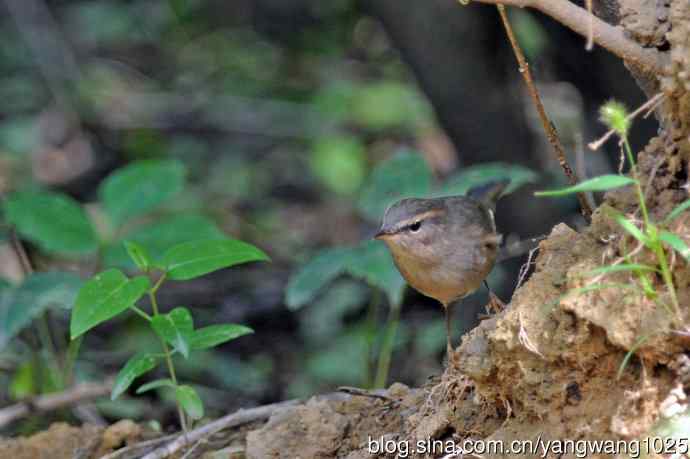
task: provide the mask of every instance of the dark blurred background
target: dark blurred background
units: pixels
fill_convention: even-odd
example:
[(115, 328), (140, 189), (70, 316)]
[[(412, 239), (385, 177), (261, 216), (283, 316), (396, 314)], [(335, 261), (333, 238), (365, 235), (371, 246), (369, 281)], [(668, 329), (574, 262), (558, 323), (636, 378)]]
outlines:
[[(193, 210), (213, 218), (225, 233), (259, 246), (271, 256), (272, 263), (238, 267), (182, 285), (172, 284), (160, 293), (163, 305), (186, 304), (204, 323), (235, 322), (251, 326), (257, 332), (180, 364), (183, 377), (197, 385), (212, 412), (331, 390), (340, 385), (366, 386), (371, 369), (361, 344), (362, 323), (375, 292), (356, 278), (343, 276), (322, 290), (315, 300), (295, 311), (285, 307), (285, 287), (291, 276), (321, 248), (354, 244), (371, 237), (376, 228), (357, 213), (357, 201), (372, 169), (404, 147), (422, 156), (438, 182), (474, 164), (498, 161), (526, 166), (538, 174), (538, 183), (523, 187), (499, 203), (497, 225), (503, 234), (523, 238), (547, 233), (558, 221), (581, 226), (576, 200), (536, 200), (531, 191), (565, 183), (528, 97), (495, 8), (446, 0), (233, 0), (168, 0), (94, 1), (0, 0), (0, 190), (3, 194), (37, 185), (63, 191), (85, 203), (95, 202), (97, 186), (106, 175), (129, 162), (147, 158), (176, 158), (189, 167), (188, 187), (161, 211), (161, 215)], [(614, 142), (596, 153), (586, 149), (586, 143), (604, 133), (596, 110), (611, 97), (635, 108), (644, 97), (620, 61), (599, 48), (587, 53), (584, 39), (531, 10), (510, 10), (511, 18), (547, 107), (579, 176), (589, 177), (617, 168), (619, 153)], [(418, 385), (441, 370), (445, 339), (441, 309), (432, 301), (407, 290), (389, 380)], [(110, 373), (151, 338), (133, 320), (100, 327), (86, 338), (78, 366), (81, 377)], [(103, 417), (172, 420), (175, 406), (149, 397), (96, 404)], [(22, 379), (21, 345), (0, 349), (0, 406), (28, 393)], [(507, 303), (525, 257), (502, 263), (489, 278), (492, 288)], [(487, 300), (483, 290), (455, 308), (455, 323), (461, 331), (472, 327)], [(78, 261), (47, 256), (28, 244), (30, 254), (40, 269), (59, 267), (88, 272)], [(15, 280), (19, 275), (6, 242), (0, 256), (2, 277)], [(653, 133), (653, 122), (643, 121), (633, 132), (633, 147), (640, 147)], [(385, 298), (373, 310), (382, 325), (387, 312)]]

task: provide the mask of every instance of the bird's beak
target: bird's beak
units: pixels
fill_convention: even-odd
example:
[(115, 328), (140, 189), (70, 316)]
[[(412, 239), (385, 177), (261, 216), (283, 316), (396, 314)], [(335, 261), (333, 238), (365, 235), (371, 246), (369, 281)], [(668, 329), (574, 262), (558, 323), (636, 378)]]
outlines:
[(375, 234), (373, 238), (379, 240), (384, 239), (385, 237), (390, 235), (391, 233), (383, 229), (381, 229)]

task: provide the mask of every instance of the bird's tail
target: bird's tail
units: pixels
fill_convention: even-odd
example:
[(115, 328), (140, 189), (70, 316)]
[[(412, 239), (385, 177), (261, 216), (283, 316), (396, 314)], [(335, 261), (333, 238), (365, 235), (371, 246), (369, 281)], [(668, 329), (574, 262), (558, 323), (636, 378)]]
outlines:
[(482, 203), (490, 209), (495, 209), (496, 203), (510, 183), (510, 179), (503, 179), (505, 180), (496, 181), (470, 189), (467, 194), (470, 197)]

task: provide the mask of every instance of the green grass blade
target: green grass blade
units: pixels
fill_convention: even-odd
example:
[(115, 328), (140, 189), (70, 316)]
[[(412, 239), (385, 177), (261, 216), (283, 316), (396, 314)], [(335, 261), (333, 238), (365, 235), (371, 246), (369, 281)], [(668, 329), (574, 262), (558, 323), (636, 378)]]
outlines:
[(679, 205), (672, 210), (663, 221), (664, 225), (669, 223), (680, 215), (685, 211), (690, 208), (690, 199), (689, 199)]
[(535, 196), (562, 196), (575, 193), (594, 191), (604, 191), (636, 183), (636, 181), (632, 178), (619, 175), (610, 174), (608, 175), (604, 175), (584, 181), (572, 186), (557, 190), (543, 191), (535, 192)]
[(584, 274), (587, 276), (593, 276), (601, 274), (605, 274), (614, 272), (635, 271), (652, 271), (659, 272), (656, 268), (648, 265), (632, 263), (628, 263), (626, 264), (622, 264), (606, 266), (594, 269)]
[(626, 218), (620, 214), (614, 216), (617, 223), (637, 240), (646, 245), (649, 245), (649, 238), (630, 220)]

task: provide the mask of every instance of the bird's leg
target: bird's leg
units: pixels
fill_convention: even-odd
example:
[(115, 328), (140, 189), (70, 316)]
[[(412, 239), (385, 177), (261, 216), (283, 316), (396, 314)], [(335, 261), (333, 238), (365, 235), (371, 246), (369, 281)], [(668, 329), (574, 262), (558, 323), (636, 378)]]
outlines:
[(497, 296), (492, 292), (485, 279), (483, 282), (488, 291), (489, 297), (489, 301), (488, 305), (490, 309), (497, 313), (505, 309), (505, 303)]
[(450, 362), (451, 355), (453, 354), (453, 349), (451, 339), (451, 316), (449, 308), (449, 305), (443, 304), (445, 315), (446, 330), (447, 338), (447, 356)]

